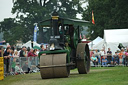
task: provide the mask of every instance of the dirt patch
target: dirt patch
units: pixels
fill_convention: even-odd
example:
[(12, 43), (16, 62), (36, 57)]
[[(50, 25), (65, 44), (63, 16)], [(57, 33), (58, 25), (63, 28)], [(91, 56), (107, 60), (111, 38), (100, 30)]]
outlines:
[(89, 72), (99, 72), (112, 70), (113, 69), (94, 69)]
[[(114, 70), (112, 69), (91, 69), (89, 73), (92, 72), (100, 72)], [(74, 71), (69, 74), (71, 75), (79, 75), (78, 71)]]

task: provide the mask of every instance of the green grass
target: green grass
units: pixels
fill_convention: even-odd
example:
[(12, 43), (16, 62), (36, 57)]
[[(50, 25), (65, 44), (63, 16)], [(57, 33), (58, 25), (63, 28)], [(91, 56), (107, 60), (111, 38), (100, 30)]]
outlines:
[(6, 77), (3, 81), (0, 81), (0, 85), (128, 85), (128, 67), (92, 67), (89, 74), (78, 74), (77, 70), (76, 69), (71, 71), (70, 76), (67, 78), (62, 78), (46, 79), (41, 79), (40, 74), (41, 73), (36, 73), (21, 75), (10, 76)]

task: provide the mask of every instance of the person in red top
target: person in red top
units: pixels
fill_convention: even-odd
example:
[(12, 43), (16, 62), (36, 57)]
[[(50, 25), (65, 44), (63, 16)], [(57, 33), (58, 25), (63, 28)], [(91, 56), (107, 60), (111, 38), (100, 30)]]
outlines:
[(31, 50), (28, 52), (28, 57), (32, 57), (35, 56), (33, 52), (33, 49), (29, 49)]

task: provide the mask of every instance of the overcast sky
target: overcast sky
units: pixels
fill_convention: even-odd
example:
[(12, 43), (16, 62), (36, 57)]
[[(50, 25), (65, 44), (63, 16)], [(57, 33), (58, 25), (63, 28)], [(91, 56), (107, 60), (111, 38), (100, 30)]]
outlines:
[(15, 17), (15, 15), (12, 15), (11, 12), (12, 6), (13, 8), (12, 0), (0, 0), (0, 21), (3, 21), (5, 19), (3, 18)]
[[(4, 18), (15, 17), (15, 15), (12, 15), (11, 10), (13, 6), (12, 0), (0, 0), (0, 22), (4, 20)], [(79, 18), (81, 18), (81, 15), (79, 14), (76, 16)], [(88, 4), (86, 2), (82, 7), (84, 7)]]

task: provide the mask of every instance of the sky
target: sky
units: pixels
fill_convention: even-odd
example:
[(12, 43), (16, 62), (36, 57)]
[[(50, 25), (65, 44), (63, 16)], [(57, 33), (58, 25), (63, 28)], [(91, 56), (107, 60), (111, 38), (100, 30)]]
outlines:
[(3, 21), (5, 17), (6, 18), (15, 17), (15, 15), (12, 15), (11, 10), (13, 6), (12, 0), (0, 0), (0, 21)]
[[(82, 19), (81, 15), (83, 14), (77, 14), (77, 16), (76, 17), (80, 19)], [(88, 3), (84, 3), (83, 2), (82, 7), (87, 7)]]
[[(13, 18), (17, 15), (13, 14), (15, 15), (12, 15), (11, 10), (13, 6), (12, 0), (0, 0), (0, 22), (4, 20), (4, 18)], [(81, 15), (81, 14), (77, 14), (77, 18), (81, 18), (80, 19), (82, 18)], [(86, 3), (82, 5), (82, 7), (86, 7), (87, 5), (87, 3)]]

